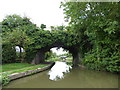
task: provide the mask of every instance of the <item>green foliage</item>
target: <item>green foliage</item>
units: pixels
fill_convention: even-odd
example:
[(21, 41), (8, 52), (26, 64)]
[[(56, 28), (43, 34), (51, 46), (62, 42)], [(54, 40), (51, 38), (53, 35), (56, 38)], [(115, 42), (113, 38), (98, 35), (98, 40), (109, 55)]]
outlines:
[(32, 38), (34, 39), (34, 44), (30, 44), (35, 47), (32, 48), (37, 49), (41, 48), (47, 46), (48, 46), (60, 41), (60, 42), (65, 44), (65, 46), (73, 46), (77, 44), (78, 42), (79, 44), (79, 40), (80, 41), (78, 36), (73, 33), (70, 33), (66, 31), (60, 31), (54, 30), (56, 31), (51, 31), (51, 32), (47, 30), (46, 31), (44, 30), (40, 30), (35, 33), (34, 34)]
[(51, 51), (46, 52), (45, 55), (45, 59), (53, 58), (57, 57), (56, 53), (55, 53), (50, 50)]
[(2, 85), (4, 86), (7, 85), (10, 81), (10, 80), (7, 73), (2, 73), (2, 75), (0, 75), (0, 81), (2, 81)]
[(17, 27), (22, 28), (23, 27), (24, 29), (24, 26), (29, 25), (33, 24), (32, 23), (29, 18), (25, 17), (20, 17), (19, 15), (13, 14), (14, 15), (9, 15), (4, 18), (6, 19), (3, 19), (2, 24), (2, 30), (3, 32), (10, 31), (14, 30), (14, 28), (19, 28)]
[(109, 3), (101, 2), (67, 2), (63, 3), (62, 1), (61, 5), (63, 8), (64, 12), (66, 15), (66, 21), (70, 22), (69, 23), (69, 27), (66, 27), (72, 30), (70, 31), (74, 32), (79, 35), (80, 39), (81, 39), (80, 48), (81, 53), (83, 56), (83, 63), (88, 67), (92, 69), (99, 70), (106, 70), (112, 72), (119, 72), (120, 68), (119, 66), (120, 58), (119, 60), (120, 46), (120, 36), (119, 38), (120, 32), (120, 23), (118, 20), (120, 19), (120, 15), (119, 6), (120, 6), (118, 2), (107, 2)]
[(19, 30), (13, 30), (12, 32), (8, 32), (4, 33), (5, 35), (3, 37), (3, 44), (9, 44), (9, 43), (13, 46), (17, 46), (26, 48), (28, 44), (30, 44), (31, 43), (30, 38), (26, 35), (25, 31), (22, 31), (18, 29)]
[[(120, 46), (120, 36), (119, 38), (120, 32), (120, 21), (119, 23), (120, 16), (119, 3), (115, 2), (107, 2), (109, 3), (101, 2), (93, 2), (95, 3), (89, 2), (67, 2), (63, 3), (60, 4), (63, 8), (66, 15), (65, 20), (69, 22), (69, 26), (65, 27), (63, 26), (59, 26), (57, 27), (51, 26), (52, 31), (44, 30), (43, 30), (45, 27), (44, 23), (40, 29), (27, 18), (25, 17), (21, 17), (17, 15), (12, 15), (8, 16), (4, 19), (2, 23), (3, 33), (3, 39), (5, 40), (3, 44), (10, 44), (9, 48), (10, 47), (14, 47), (13, 48), (17, 45), (25, 49), (26, 53), (26, 59), (30, 61), (34, 58), (36, 53), (38, 49), (40, 49), (44, 47), (48, 47), (53, 44), (57, 42), (59, 42), (65, 46), (68, 47), (75, 47), (80, 50), (81, 55), (83, 58), (83, 63), (88, 67), (92, 69), (99, 70), (104, 70), (112, 72), (119, 72), (119, 66), (120, 58), (119, 60)], [(7, 37), (10, 36), (10, 38)]]
[(52, 62), (60, 61), (60, 58), (58, 57), (51, 57), (49, 58), (45, 61)]
[(59, 61), (59, 57), (55, 54), (57, 53), (55, 53), (50, 50), (51, 51), (49, 51), (45, 53), (45, 57), (46, 61), (51, 62)]
[[(110, 53), (110, 49), (108, 50), (109, 49), (104, 49), (99, 52), (101, 53), (99, 53), (96, 51), (92, 51), (86, 54), (85, 59), (84, 57), (83, 64), (84, 64), (89, 68), (97, 70), (101, 71), (99, 70), (114, 72), (120, 72), (120, 66), (119, 65), (120, 61), (119, 56), (120, 56), (117, 52), (117, 55), (114, 51), (114, 53)], [(109, 56), (108, 54), (109, 52)]]
[[(2, 42), (3, 50), (2, 55), (3, 53), (3, 59), (2, 57), (3, 63), (5, 60), (5, 63), (17, 62), (15, 61), (17, 57), (14, 54), (15, 53), (16, 53), (15, 49), (14, 52), (12, 55), (13, 50), (16, 46), (20, 46), (19, 47), (24, 49), (28, 48), (28, 45), (32, 43), (33, 43), (33, 41), (31, 37), (30, 36), (32, 35), (33, 31), (36, 31), (37, 30), (37, 26), (36, 28), (35, 24), (32, 23), (29, 18), (25, 17), (21, 17), (18, 15), (8, 15), (2, 22), (2, 37), (3, 41)], [(22, 59), (21, 55), (22, 55), (20, 51), (20, 59)], [(12, 49), (10, 49), (11, 47)], [(12, 58), (13, 57), (15, 58)]]
[(12, 63), (17, 61), (15, 61), (16, 57), (16, 52), (15, 48), (10, 45), (6, 44), (8, 45), (3, 45), (2, 48), (2, 61), (3, 65), (5, 63)]
[(41, 28), (43, 31), (45, 27), (46, 29), (46, 25), (42, 24), (41, 24), (40, 28)]
[[(42, 30), (47, 26), (43, 24), (41, 24), (41, 28), (36, 27), (36, 25), (31, 22), (29, 18), (25, 17), (21, 17), (18, 15), (8, 15), (2, 22), (2, 28), (3, 32), (2, 36), (3, 40), (3, 45), (8, 45), (8, 44), (13, 48), (15, 48), (17, 46), (24, 49), (26, 55), (25, 56), (26, 61), (30, 63), (33, 58), (34, 60), (35, 55), (37, 51), (37, 49), (41, 49), (41, 48), (49, 46), (57, 42), (61, 42), (61, 44), (63, 44), (67, 47), (73, 47), (77, 44), (80, 43), (80, 38), (76, 34), (72, 32), (68, 32), (67, 30), (62, 30), (66, 27), (62, 26), (57, 26), (55, 29), (57, 30), (48, 31), (50, 30)], [(3, 52), (3, 62), (5, 57), (6, 59), (6, 55), (10, 54), (9, 53), (9, 52), (4, 53), (4, 51)], [(20, 59), (22, 59), (22, 53), (20, 50)], [(6, 48), (2, 50), (8, 49), (7, 48), (7, 47), (2, 47), (4, 48)], [(8, 48), (10, 48), (9, 45)], [(15, 57), (14, 60), (16, 59)]]
[(61, 25), (62, 26), (51, 26), (51, 30), (53, 31), (54, 30), (63, 30), (64, 31), (65, 30), (65, 26)]
[(72, 54), (70, 53), (65, 53), (60, 55), (59, 56), (59, 57), (63, 56), (72, 57)]

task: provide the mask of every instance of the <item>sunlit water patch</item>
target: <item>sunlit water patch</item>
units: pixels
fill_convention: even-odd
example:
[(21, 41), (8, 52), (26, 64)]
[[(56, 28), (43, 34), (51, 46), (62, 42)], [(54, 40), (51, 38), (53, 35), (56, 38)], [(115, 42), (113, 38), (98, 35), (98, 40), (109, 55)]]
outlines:
[(64, 78), (64, 74), (69, 72), (71, 71), (69, 70), (73, 68), (71, 66), (66, 64), (66, 62), (55, 62), (55, 64), (48, 73), (48, 75), (50, 75), (49, 79), (52, 80), (57, 81), (55, 80), (62, 79)]

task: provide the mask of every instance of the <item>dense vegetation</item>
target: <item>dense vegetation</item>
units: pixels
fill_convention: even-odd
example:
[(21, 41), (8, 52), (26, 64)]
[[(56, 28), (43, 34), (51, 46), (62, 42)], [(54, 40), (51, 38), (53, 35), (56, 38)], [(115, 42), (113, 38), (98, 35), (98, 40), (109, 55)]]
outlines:
[(117, 20), (120, 20), (120, 9), (119, 11), (120, 6), (118, 2), (106, 2), (108, 3), (103, 2), (95, 3), (97, 2), (92, 3), (84, 2), (64, 2), (66, 3), (61, 3), (61, 5), (64, 9), (64, 13), (66, 14), (66, 21), (68, 21), (70, 30), (71, 30), (77, 34), (78, 34), (81, 39), (82, 39), (80, 45), (81, 54), (83, 55), (83, 62), (81, 62), (89, 68), (97, 70), (104, 70), (114, 72), (119, 72), (120, 70), (120, 36), (119, 38), (120, 32), (120, 22)]
[[(119, 7), (120, 7), (119, 3), (115, 2), (102, 3), (102, 2), (97, 3), (79, 2), (63, 2), (65, 3), (61, 3), (61, 8), (62, 6), (66, 15), (65, 20), (70, 23), (67, 27), (61, 26), (57, 27), (51, 26), (52, 31), (46, 30), (43, 29), (47, 26), (43, 24), (42, 23), (40, 27), (38, 27), (33, 23), (31, 22), (29, 18), (25, 17), (22, 17), (18, 15), (9, 15), (2, 21), (2, 25), (3, 51), (3, 63), (6, 63), (17, 62), (16, 60), (20, 59), (20, 62), (31, 62), (31, 61), (34, 57), (37, 49), (40, 48), (50, 45), (57, 41), (61, 41), (63, 43), (67, 46), (73, 46), (77, 44), (75, 43), (80, 43), (77, 47), (79, 50), (82, 57), (82, 63), (90, 69), (101, 70), (113, 72), (119, 72), (120, 70), (120, 36), (119, 38), (120, 32), (120, 22), (118, 21), (120, 18), (120, 12)], [(20, 51), (20, 53), (16, 54), (15, 47), (19, 45)], [(22, 52), (22, 47), (24, 50), (24, 52)]]
[[(18, 58), (19, 60), (20, 58), (20, 62), (28, 62), (30, 63), (34, 58), (37, 51), (37, 49), (43, 48), (43, 47), (51, 45), (57, 41), (61, 41), (59, 42), (64, 43), (65, 46), (73, 46), (77, 44), (75, 43), (79, 43), (79, 39), (78, 35), (74, 34), (73, 32), (69, 32), (66, 30), (62, 30), (63, 28), (59, 30), (54, 30), (57, 29), (57, 28), (52, 29), (52, 31), (47, 30), (43, 30), (46, 26), (42, 24), (40, 25), (42, 26), (38, 27), (30, 21), (30, 19), (26, 17), (21, 17), (18, 15), (8, 15), (2, 22), (2, 26), (3, 32), (2, 36), (3, 40), (3, 63), (19, 62)], [(18, 53), (16, 54), (15, 48), (17, 45), (20, 49), (20, 53), (16, 52)], [(22, 52), (22, 47), (24, 50), (24, 52)], [(58, 28), (59, 28), (64, 26), (59, 26)], [(5, 56), (7, 55), (8, 57)]]
[[(3, 50), (2, 55), (3, 59), (3, 63), (7, 63), (16, 62), (16, 58), (22, 59), (23, 57), (22, 52), (22, 48), (25, 49), (29, 46), (28, 45), (32, 43), (32, 39), (28, 36), (30, 36), (29, 33), (30, 31), (32, 34), (32, 30), (37, 30), (37, 27), (28, 19), (30, 18), (24, 17), (23, 18), (17, 15), (8, 15), (10, 16), (6, 16), (6, 17), (2, 22), (2, 37), (3, 41), (2, 46)], [(18, 56), (17, 56), (15, 47), (18, 46), (19, 46), (20, 50), (20, 52)]]

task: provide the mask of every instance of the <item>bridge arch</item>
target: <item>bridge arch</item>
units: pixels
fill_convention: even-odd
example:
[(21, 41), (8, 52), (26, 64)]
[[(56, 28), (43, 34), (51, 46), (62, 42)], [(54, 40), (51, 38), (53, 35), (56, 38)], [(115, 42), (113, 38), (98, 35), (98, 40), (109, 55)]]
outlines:
[(78, 65), (81, 61), (79, 50), (76, 44), (76, 46), (67, 46), (63, 43), (59, 41), (60, 42), (57, 42), (51, 45), (38, 49), (37, 48), (37, 52), (35, 56), (35, 57), (32, 62), (34, 64), (38, 64), (46, 62), (45, 61), (45, 53), (49, 51), (50, 51), (51, 48), (58, 47), (58, 48), (62, 47), (64, 49), (69, 51), (69, 53), (71, 53), (73, 58), (73, 62), (72, 60), (73, 66), (78, 66)]
[(61, 31), (62, 30), (55, 30), (51, 31), (47, 30), (40, 30), (36, 32), (34, 35), (34, 32), (31, 36), (33, 42), (27, 47), (26, 52), (26, 56), (29, 56), (25, 58), (28, 60), (29, 60), (30, 63), (32, 59), (32, 63), (35, 64), (39, 64), (45, 62), (45, 53), (49, 51), (51, 48), (58, 47), (58, 48), (61, 47), (69, 51), (70, 54), (71, 52), (73, 59), (73, 66), (77, 66), (80, 62), (81, 60), (79, 50), (80, 50), (79, 46), (80, 47), (81, 38), (77, 35), (76, 34), (76, 33), (65, 30)]

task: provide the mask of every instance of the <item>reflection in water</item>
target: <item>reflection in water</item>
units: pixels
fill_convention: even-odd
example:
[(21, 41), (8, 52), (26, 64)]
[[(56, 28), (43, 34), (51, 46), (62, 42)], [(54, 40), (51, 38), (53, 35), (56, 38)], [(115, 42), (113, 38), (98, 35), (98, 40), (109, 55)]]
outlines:
[(48, 74), (50, 75), (49, 79), (52, 80), (56, 81), (56, 80), (64, 78), (64, 73), (68, 73), (70, 71), (68, 70), (73, 68), (65, 63), (67, 62), (55, 62), (55, 64), (51, 69)]
[[(118, 88), (118, 75), (107, 72), (94, 71), (90, 70), (82, 70), (82, 69), (78, 67), (79, 68), (73, 68), (70, 73), (66, 74), (65, 78), (54, 82), (54, 81), (49, 80), (48, 72), (50, 71), (46, 71), (36, 74), (26, 77), (12, 81), (11, 83), (4, 87), (7, 88)], [(61, 67), (60, 65), (59, 67)]]

